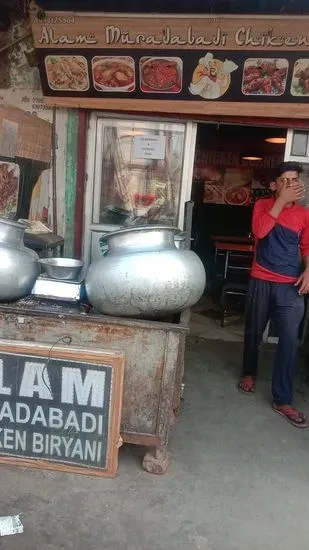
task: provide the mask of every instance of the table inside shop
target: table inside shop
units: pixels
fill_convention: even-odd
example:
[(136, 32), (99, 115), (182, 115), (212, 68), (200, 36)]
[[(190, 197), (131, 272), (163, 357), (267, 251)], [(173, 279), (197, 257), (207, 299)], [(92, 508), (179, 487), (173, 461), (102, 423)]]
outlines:
[(246, 244), (253, 244), (254, 240), (252, 236), (248, 235), (239, 236), (227, 235), (211, 235), (211, 238), (213, 242), (225, 243)]
[(13, 303), (0, 303), (0, 339), (10, 340), (35, 341), (54, 345), (61, 337), (68, 336), (72, 337), (72, 346), (93, 347), (114, 351), (122, 351), (125, 355), (125, 370), (121, 432), (124, 442), (149, 447), (143, 461), (143, 466), (149, 473), (164, 474), (169, 462), (169, 454), (167, 449), (169, 430), (180, 405), (181, 391), (184, 363), (185, 340), (188, 332), (189, 314), (187, 310), (177, 317), (163, 322), (112, 317), (86, 310), (82, 305), (28, 297)]
[[(224, 258), (224, 270), (222, 275), (224, 280), (227, 278), (228, 272), (230, 270), (239, 271), (244, 271), (248, 272), (250, 270), (254, 252), (254, 245), (251, 240), (251, 244), (247, 243), (225, 242), (215, 241), (215, 260), (217, 264), (218, 257), (221, 256)], [(234, 259), (238, 259), (236, 263), (229, 262)]]

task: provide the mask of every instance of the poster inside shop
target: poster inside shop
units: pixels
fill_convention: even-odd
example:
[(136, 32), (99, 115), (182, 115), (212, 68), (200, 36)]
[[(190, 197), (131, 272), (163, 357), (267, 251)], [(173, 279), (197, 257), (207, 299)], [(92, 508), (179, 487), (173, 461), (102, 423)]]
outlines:
[[(248, 206), (260, 198), (266, 197), (272, 195), (268, 185), (273, 180), (275, 166), (284, 160), (281, 155), (272, 155), (266, 156), (260, 161), (244, 161), (238, 153), (217, 151), (208, 151), (205, 153), (198, 151), (196, 157), (194, 172), (194, 179), (204, 182), (204, 187), (203, 202), (208, 203), (232, 206)], [(220, 164), (220, 160), (225, 161)]]

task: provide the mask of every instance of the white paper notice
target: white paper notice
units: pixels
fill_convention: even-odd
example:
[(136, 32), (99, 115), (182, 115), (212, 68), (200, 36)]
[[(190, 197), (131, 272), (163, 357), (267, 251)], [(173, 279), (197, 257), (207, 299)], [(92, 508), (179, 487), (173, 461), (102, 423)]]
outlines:
[(18, 514), (14, 516), (6, 516), (0, 517), (0, 536), (19, 534), (23, 533), (23, 525)]
[(133, 159), (144, 159), (163, 160), (165, 157), (165, 151), (166, 137), (162, 135), (158, 136), (150, 135), (145, 135), (141, 136), (135, 136), (133, 139)]

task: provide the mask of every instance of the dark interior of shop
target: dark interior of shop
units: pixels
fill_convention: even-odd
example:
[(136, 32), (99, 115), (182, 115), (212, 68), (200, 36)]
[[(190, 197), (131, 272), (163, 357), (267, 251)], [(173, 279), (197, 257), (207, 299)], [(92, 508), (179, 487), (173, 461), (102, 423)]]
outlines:
[(120, 0), (116, 3), (112, 0), (89, 0), (85, 2), (81, 0), (41, 0), (37, 3), (45, 9), (51, 9), (60, 10), (71, 9), (89, 11), (89, 10), (100, 11), (125, 12), (132, 13), (136, 12), (147, 13), (152, 12), (175, 13), (257, 13), (277, 14), (279, 13), (286, 14), (302, 14), (309, 13), (309, 6), (307, 0), (210, 0), (201, 3), (201, 0), (192, 0), (189, 3), (185, 0), (180, 0), (176, 3), (175, 0), (153, 0), (148, 4), (139, 0)]
[[(269, 128), (232, 125), (199, 124), (198, 129), (192, 191), (192, 198), (195, 204), (194, 208), (193, 225), (194, 248), (202, 260), (207, 272), (207, 292), (219, 303), (221, 299), (223, 286), (232, 282), (242, 285), (246, 285), (253, 256), (253, 245), (251, 233), (251, 222), (253, 206), (255, 201), (270, 194), (269, 184), (273, 178), (275, 168), (284, 158), (286, 130)], [(237, 247), (240, 250), (230, 250), (227, 265), (226, 262), (226, 249)]]

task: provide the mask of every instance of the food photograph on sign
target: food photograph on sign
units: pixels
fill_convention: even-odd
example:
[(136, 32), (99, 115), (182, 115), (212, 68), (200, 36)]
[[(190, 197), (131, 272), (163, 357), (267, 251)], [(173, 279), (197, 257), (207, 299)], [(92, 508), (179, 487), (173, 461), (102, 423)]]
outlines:
[(242, 92), (244, 95), (279, 96), (285, 93), (287, 77), (289, 62), (285, 59), (277, 59), (265, 58), (267, 59), (250, 58), (245, 61), (243, 74), (242, 87)]
[(292, 79), (291, 88), (291, 95), (303, 97), (304, 96), (309, 96), (309, 59), (300, 59), (295, 62)]
[(96, 90), (104, 92), (129, 92), (134, 91), (136, 85), (135, 80), (135, 63), (133, 58), (129, 56), (125, 56), (121, 57), (117, 56), (97, 56), (92, 59), (92, 73), (93, 83)]
[(234, 62), (226, 59), (223, 61), (219, 59), (216, 59), (212, 53), (208, 53), (200, 59), (198, 64), (193, 73), (192, 81), (189, 87), (189, 90), (192, 95), (197, 95), (204, 99), (217, 99), (224, 95), (230, 87), (231, 81), (231, 74), (239, 68)]
[(84, 56), (64, 55), (48, 55), (45, 59), (46, 74), (49, 87), (53, 90), (58, 91), (72, 91), (76, 92), (81, 91), (85, 91), (89, 89), (89, 81), (87, 61)]
[(182, 89), (183, 65), (182, 60), (177, 57), (142, 57), (140, 60), (140, 87), (142, 92), (149, 93), (179, 93)]
[(17, 205), (19, 188), (20, 170), (19, 165), (14, 163), (4, 162), (0, 161), (0, 215), (8, 216), (16, 213), (17, 209)]

